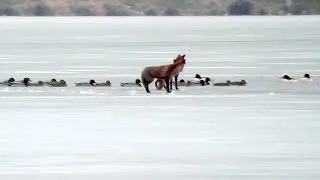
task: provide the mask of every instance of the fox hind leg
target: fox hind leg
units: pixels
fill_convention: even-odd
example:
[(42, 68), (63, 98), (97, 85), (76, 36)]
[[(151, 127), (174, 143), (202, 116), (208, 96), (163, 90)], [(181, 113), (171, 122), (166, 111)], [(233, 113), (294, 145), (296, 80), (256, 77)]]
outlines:
[(144, 79), (142, 79), (142, 82), (145, 89), (147, 93), (150, 93), (149, 86), (150, 83), (152, 83), (152, 81), (148, 81)]
[(141, 80), (144, 87), (147, 93), (150, 93), (149, 86), (149, 84), (153, 82), (154, 81), (154, 77), (152, 75), (151, 77), (150, 69), (145, 68), (142, 72), (141, 75)]

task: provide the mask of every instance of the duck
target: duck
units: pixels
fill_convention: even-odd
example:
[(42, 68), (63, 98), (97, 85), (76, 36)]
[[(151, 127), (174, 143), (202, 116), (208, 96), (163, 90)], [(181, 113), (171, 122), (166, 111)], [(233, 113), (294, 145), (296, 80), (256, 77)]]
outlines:
[(89, 82), (85, 82), (75, 83), (75, 86), (88, 87), (93, 86), (97, 85), (96, 84), (95, 80), (90, 80)]
[(54, 82), (50, 81), (52, 82), (45, 82), (45, 84), (51, 87), (67, 87), (67, 82), (66, 84), (65, 80), (61, 80), (58, 82), (59, 81)]
[(53, 78), (54, 79), (51, 79), (50, 81), (46, 81), (43, 83), (53, 83), (57, 82), (57, 80)]
[(141, 84), (141, 80), (140, 79), (136, 79), (134, 83), (132, 82), (120, 83), (120, 86), (123, 87), (141, 87), (142, 85)]
[(202, 77), (198, 74), (196, 74), (194, 79), (195, 81), (204, 80), (205, 84), (205, 85), (209, 85), (209, 82), (212, 80), (208, 77)]
[(104, 83), (96, 83), (95, 86), (98, 87), (102, 87), (104, 86), (108, 87), (112, 86), (111, 82), (108, 80)]
[(231, 85), (231, 81), (229, 80), (225, 81), (227, 82), (221, 82), (212, 84), (215, 86), (230, 86)]
[(289, 82), (294, 83), (298, 82), (298, 80), (291, 78), (289, 75), (285, 74), (282, 78), (282, 82)]
[(29, 82), (28, 86), (38, 87), (39, 86), (45, 86), (45, 83), (43, 81), (39, 81), (35, 83), (31, 83)]
[(313, 81), (310, 76), (309, 74), (304, 74), (304, 75), (300, 80), (300, 81), (305, 82), (312, 82)]
[(192, 81), (188, 81), (186, 82), (186, 86), (205, 86), (206, 84), (207, 83), (203, 80), (201, 80), (197, 82)]
[(231, 82), (230, 85), (235, 86), (246, 86), (247, 82), (244, 80), (239, 81)]
[[(178, 82), (178, 86), (188, 86), (188, 85), (185, 81), (184, 79), (180, 79)], [(189, 84), (190, 84), (190, 83), (189, 82)]]
[(13, 87), (26, 87), (30, 85), (30, 82), (33, 82), (30, 80), (31, 79), (27, 77), (23, 79), (24, 80), (18, 81), (8, 82), (8, 86)]
[(11, 77), (12, 78), (10, 78), (7, 80), (0, 82), (0, 86), (8, 86), (8, 83), (15, 82), (15, 79)]
[(197, 81), (191, 80), (185, 81), (184, 79), (180, 79), (178, 83), (179, 86), (205, 86), (206, 84), (204, 80), (201, 80)]
[(187, 84), (184, 79), (180, 79), (182, 80), (179, 80), (178, 85), (181, 86), (187, 86)]

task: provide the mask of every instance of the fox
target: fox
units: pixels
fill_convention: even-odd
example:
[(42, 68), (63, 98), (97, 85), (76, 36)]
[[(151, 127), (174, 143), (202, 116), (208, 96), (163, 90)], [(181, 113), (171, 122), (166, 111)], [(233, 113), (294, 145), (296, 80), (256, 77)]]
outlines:
[[(147, 93), (150, 93), (149, 86), (149, 84), (153, 82), (155, 78), (156, 78), (163, 81), (164, 80), (166, 85), (166, 89), (167, 93), (171, 93), (170, 89), (169, 88), (169, 82), (172, 78), (173, 77), (177, 76), (183, 69), (186, 62), (185, 57), (186, 54), (182, 55), (178, 55), (178, 56), (173, 64), (170, 64), (158, 66), (149, 66), (144, 68), (141, 73), (141, 80), (144, 87)], [(177, 83), (176, 86), (177, 88)]]
[[(155, 81), (155, 85), (157, 89), (157, 90), (161, 90), (164, 86), (165, 88), (165, 80), (163, 79), (158, 79)], [(179, 71), (177, 75), (174, 75), (175, 81), (175, 86), (176, 90), (180, 89), (178, 87), (178, 81)], [(170, 90), (174, 89), (172, 87), (173, 81), (171, 77), (169, 84), (170, 84)], [(180, 53), (178, 56), (178, 57), (173, 60), (173, 63), (176, 63), (179, 59), (179, 57), (181, 57)], [(186, 55), (183, 55), (183, 59), (185, 56)], [(182, 68), (181, 71), (183, 70)]]

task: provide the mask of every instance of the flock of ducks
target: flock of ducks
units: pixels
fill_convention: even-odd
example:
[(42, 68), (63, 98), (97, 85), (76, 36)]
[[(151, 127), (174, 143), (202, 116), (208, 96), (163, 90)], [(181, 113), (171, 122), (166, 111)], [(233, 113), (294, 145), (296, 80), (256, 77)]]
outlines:
[[(19, 81), (17, 81), (13, 78), (12, 77), (7, 80), (0, 82), (0, 86), (17, 87), (37, 87), (41, 86), (58, 87), (66, 87), (68, 86), (65, 80), (61, 79), (63, 80), (57, 81), (56, 79), (52, 79), (49, 81), (44, 81), (32, 82), (30, 78), (27, 77)], [(81, 82), (75, 83), (75, 86), (80, 87), (111, 87), (112, 85), (110, 81), (108, 80), (105, 82), (97, 82), (94, 80), (89, 80), (89, 82)], [(137, 86), (141, 87), (141, 81), (138, 79), (134, 82), (121, 83), (119, 84), (123, 87), (128, 87)]]
[(56, 81), (58, 80), (54, 79), (50, 80), (52, 81), (40, 81), (33, 83), (29, 77), (22, 79), (24, 80), (17, 81), (13, 78), (12, 77), (7, 80), (0, 82), (0, 86), (18, 87), (26, 87), (31, 86), (29, 87), (43, 86), (60, 87), (66, 87), (67, 85), (65, 81), (65, 80)]
[[(22, 80), (18, 81), (17, 81), (12, 77), (7, 80), (0, 82), (0, 86), (19, 87), (34, 87), (38, 86), (61, 87), (66, 87), (68, 86), (65, 80), (61, 80), (57, 81), (56, 79), (52, 79), (49, 81), (44, 81), (32, 82), (30, 78), (27, 77)], [(211, 78), (207, 77), (202, 77), (198, 74), (196, 74), (194, 78), (190, 80), (188, 80), (180, 79), (178, 83), (179, 86), (205, 86), (210, 85)], [(105, 82), (98, 82), (98, 83), (94, 80), (89, 80), (89, 82), (81, 82), (75, 83), (75, 86), (80, 87), (108, 87), (112, 86), (111, 82), (108, 80)], [(310, 76), (309, 74), (305, 74), (300, 80), (292, 78), (289, 75), (285, 74), (282, 78), (282, 82), (288, 82), (292, 83), (303, 82), (311, 82), (313, 81)], [(212, 83), (213, 86), (246, 86), (247, 82), (245, 80), (237, 81), (231, 82), (233, 81), (227, 80), (226, 82), (222, 82)], [(120, 83), (121, 88), (122, 87), (142, 87), (141, 80), (136, 78), (135, 82), (128, 82)]]
[[(0, 82), (0, 86), (17, 87), (39, 87), (43, 86), (56, 87), (66, 87), (68, 86), (65, 80), (62, 79), (58, 81), (56, 79), (52, 79), (49, 81), (44, 81), (32, 82), (30, 78), (27, 77), (21, 80), (17, 81), (13, 78), (12, 77), (7, 80)], [(179, 86), (203, 86), (210, 85), (211, 78), (207, 77), (202, 77), (198, 74), (196, 74), (194, 78), (191, 80), (186, 81), (182, 78), (178, 83)], [(112, 83), (108, 80), (105, 82), (96, 82), (96, 81), (92, 79), (87, 82), (80, 82), (74, 83), (76, 87), (111, 87)], [(244, 80), (237, 82), (232, 82), (228, 80), (227, 82), (213, 83), (214, 86), (244, 86), (248, 83)], [(124, 82), (120, 83), (121, 88), (122, 87), (142, 87), (141, 80), (137, 79), (133, 82)]]
[[(208, 77), (202, 77), (198, 74), (196, 74), (194, 78), (194, 79), (186, 81), (183, 79), (180, 80), (178, 84), (180, 85), (178, 86), (203, 86), (210, 85), (210, 83), (211, 79)], [(221, 82), (213, 83), (213, 86), (246, 86), (247, 82), (245, 80), (230, 82), (232, 81), (228, 80), (225, 82)]]
[(301, 78), (300, 79), (300, 80), (292, 78), (288, 75), (287, 74), (284, 74), (283, 78), (282, 76), (282, 82), (288, 82), (292, 83), (303, 82), (311, 82), (313, 81), (310, 76), (309, 74), (303, 74), (305, 75)]
[[(19, 87), (36, 87), (40, 86), (59, 87), (66, 87), (68, 86), (65, 80), (61, 79), (63, 80), (57, 81), (56, 79), (52, 79), (49, 81), (41, 81), (35, 82), (33, 83), (30, 78), (27, 77), (22, 80), (18, 81), (17, 81), (12, 77), (7, 80), (0, 82), (0, 86)], [(89, 82), (85, 82), (75, 83), (75, 86), (79, 86), (86, 87), (95, 86), (99, 87), (100, 86), (111, 86), (111, 82), (109, 81), (98, 83), (95, 82), (95, 80), (90, 80)]]

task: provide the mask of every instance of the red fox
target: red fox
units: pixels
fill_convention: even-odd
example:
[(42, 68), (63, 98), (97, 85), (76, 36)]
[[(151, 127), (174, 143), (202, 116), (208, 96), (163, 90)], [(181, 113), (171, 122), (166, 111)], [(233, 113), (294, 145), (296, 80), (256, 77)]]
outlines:
[[(159, 90), (161, 90), (164, 86), (165, 88), (165, 80), (163, 79), (157, 79), (155, 83), (156, 88)], [(179, 71), (177, 75), (174, 75), (175, 79), (175, 87), (177, 91), (178, 89), (178, 79)], [(178, 61), (180, 57), (183, 57), (184, 59), (185, 55), (181, 56), (179, 53), (178, 57), (173, 60), (173, 64), (174, 63)], [(173, 82), (171, 77), (170, 82), (170, 90), (172, 90), (172, 84)], [(181, 71), (183, 70), (182, 68)]]
[(166, 89), (168, 93), (172, 92), (169, 90), (169, 82), (172, 78), (172, 77), (176, 76), (183, 70), (185, 63), (185, 55), (181, 56), (182, 55), (178, 55), (178, 57), (176, 58), (174, 63), (172, 64), (157, 66), (153, 66), (145, 67), (142, 72), (141, 74), (141, 78), (143, 86), (144, 86), (147, 93), (150, 93), (149, 86), (149, 84), (153, 82), (156, 77), (159, 80), (165, 81), (166, 85)]

